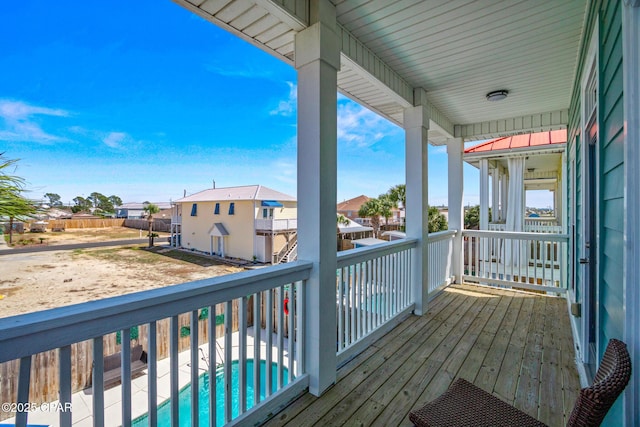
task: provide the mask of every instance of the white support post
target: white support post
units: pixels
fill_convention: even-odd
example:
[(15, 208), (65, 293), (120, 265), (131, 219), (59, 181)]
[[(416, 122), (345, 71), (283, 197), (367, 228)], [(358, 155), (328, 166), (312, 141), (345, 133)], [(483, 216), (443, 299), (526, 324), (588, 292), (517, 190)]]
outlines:
[(496, 167), (491, 170), (491, 174), (492, 180), (491, 184), (492, 186), (492, 198), (491, 196), (492, 201), (491, 206), (492, 204), (492, 218), (493, 222), (498, 222), (500, 218), (499, 201), (499, 191), (500, 185), (499, 187), (500, 175), (499, 168), (496, 164)]
[(489, 197), (489, 174), (488, 159), (480, 159), (480, 178), (479, 182), (480, 188), (480, 230), (487, 230), (489, 221), (488, 215)]
[(426, 94), (423, 89), (415, 89), (414, 94), (414, 102), (417, 106), (405, 109), (404, 114), (406, 165), (405, 169), (406, 177), (406, 238), (414, 238), (419, 240), (417, 247), (413, 250), (411, 278), (412, 284), (412, 291), (415, 304), (414, 314), (421, 315), (425, 313), (428, 299), (428, 171), (428, 138), (429, 118), (426, 106)]
[(463, 185), (463, 158), (464, 144), (461, 138), (447, 140), (448, 168), (448, 212), (449, 210), (448, 223), (449, 229), (459, 230), (453, 241), (452, 266), (452, 273), (455, 277), (456, 283), (462, 283), (463, 265), (463, 246), (462, 231), (464, 227)]
[(311, 25), (295, 36), (295, 66), (298, 72), (298, 191), (298, 259), (314, 262), (306, 290), (305, 365), (310, 376), (309, 392), (318, 396), (335, 382), (337, 361), (336, 354), (336, 235), (335, 210), (337, 194), (337, 72), (340, 66), (339, 38), (336, 33), (336, 22), (335, 7), (327, 0), (313, 0), (311, 4)]
[(505, 174), (503, 178), (503, 191), (502, 195), (503, 197), (502, 201), (503, 217), (506, 220), (508, 208), (509, 200), (508, 196), (509, 182), (510, 177), (509, 176), (508, 171), (505, 171)]
[(640, 0), (625, 0), (622, 10), (623, 20), (623, 67), (625, 156), (625, 172), (624, 199), (625, 207), (624, 230), (624, 258), (623, 262), (624, 274), (624, 340), (628, 346), (634, 371), (631, 380), (624, 393), (624, 421), (627, 426), (636, 425), (640, 417), (640, 376), (636, 367), (640, 367), (640, 264), (638, 260), (640, 256), (640, 183), (638, 179), (640, 167)]

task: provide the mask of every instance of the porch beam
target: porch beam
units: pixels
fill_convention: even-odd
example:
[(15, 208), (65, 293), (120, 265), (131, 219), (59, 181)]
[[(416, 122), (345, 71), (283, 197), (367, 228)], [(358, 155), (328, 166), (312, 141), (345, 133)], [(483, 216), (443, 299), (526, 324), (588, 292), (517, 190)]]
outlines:
[(420, 88), (415, 90), (414, 94), (416, 106), (405, 109), (403, 119), (405, 130), (405, 145), (406, 163), (405, 167), (406, 179), (406, 237), (418, 239), (418, 243), (413, 252), (411, 267), (411, 273), (412, 291), (415, 304), (414, 314), (425, 315), (428, 298), (428, 180), (428, 146), (429, 110), (423, 104), (426, 100), (426, 92)]
[(453, 240), (452, 261), (452, 273), (455, 277), (456, 283), (462, 283), (463, 267), (463, 256), (462, 258), (463, 244), (462, 231), (464, 227), (464, 216), (463, 193), (464, 186), (463, 179), (463, 160), (464, 144), (461, 138), (447, 140), (448, 168), (448, 226), (449, 230), (458, 230)]
[(467, 141), (497, 138), (517, 134), (563, 129), (567, 128), (568, 120), (568, 109), (559, 110), (529, 115), (468, 124), (457, 124), (454, 128), (454, 136), (458, 138), (462, 138)]
[(336, 265), (337, 260), (336, 249), (337, 242), (335, 216), (335, 208), (337, 197), (337, 72), (340, 66), (339, 40), (335, 30), (336, 22), (335, 7), (327, 0), (310, 1), (312, 26), (295, 35), (296, 65), (298, 73), (298, 177), (298, 217), (305, 220), (298, 223), (298, 258), (313, 263), (306, 290), (305, 365), (310, 376), (309, 392), (319, 397), (336, 379)]
[[(343, 61), (348, 61), (350, 67), (365, 79), (369, 81), (381, 91), (389, 96), (390, 101), (395, 102), (403, 108), (410, 108), (414, 105), (414, 90), (409, 83), (376, 55), (344, 27), (337, 25), (338, 31), (341, 42)], [(433, 128), (438, 128), (453, 137), (454, 131), (454, 124), (447, 116), (428, 101), (426, 97), (423, 97), (421, 107), (427, 110), (428, 116)], [(367, 105), (365, 101), (357, 99), (356, 101), (376, 110), (373, 106)], [(393, 118), (387, 117), (389, 119), (396, 122)]]

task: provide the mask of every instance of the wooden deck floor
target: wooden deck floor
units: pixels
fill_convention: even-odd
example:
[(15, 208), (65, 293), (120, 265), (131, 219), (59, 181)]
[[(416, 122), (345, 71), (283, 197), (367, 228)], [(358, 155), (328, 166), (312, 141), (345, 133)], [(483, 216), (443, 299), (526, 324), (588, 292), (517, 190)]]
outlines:
[(412, 316), (340, 369), (337, 383), (320, 398), (305, 394), (271, 419), (267, 426), (370, 426), (411, 425), (407, 412), (441, 394), (456, 377), (463, 377), (551, 426), (564, 426), (579, 391), (579, 380), (574, 361), (574, 351), (565, 299), (470, 285), (452, 285), (431, 301), (426, 316)]

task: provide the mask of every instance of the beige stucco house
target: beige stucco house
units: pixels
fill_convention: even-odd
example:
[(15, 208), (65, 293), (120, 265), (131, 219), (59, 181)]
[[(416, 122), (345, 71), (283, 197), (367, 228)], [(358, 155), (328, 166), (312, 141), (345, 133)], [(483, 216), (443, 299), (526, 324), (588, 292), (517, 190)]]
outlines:
[(171, 246), (190, 249), (227, 258), (236, 258), (276, 264), (289, 259), (296, 252), (297, 214), (297, 198), (260, 185), (245, 186), (207, 189), (175, 201), (173, 205)]

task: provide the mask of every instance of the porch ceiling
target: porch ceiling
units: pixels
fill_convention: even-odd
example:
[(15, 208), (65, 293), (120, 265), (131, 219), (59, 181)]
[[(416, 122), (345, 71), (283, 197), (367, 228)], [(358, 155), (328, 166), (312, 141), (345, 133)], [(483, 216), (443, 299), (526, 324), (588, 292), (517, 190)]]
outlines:
[[(565, 127), (586, 9), (586, 0), (561, 1), (551, 0), (525, 1), (503, 0), (480, 1), (460, 0), (395, 0), (331, 0), (336, 7), (339, 31), (342, 42), (342, 68), (338, 77), (339, 91), (402, 126), (402, 110), (413, 103), (413, 88), (426, 89), (431, 117), (430, 141), (436, 144), (443, 143), (445, 138), (455, 136), (470, 140)], [(294, 35), (308, 26), (309, 7), (307, 0), (174, 0), (180, 4), (287, 62), (294, 63)], [(498, 102), (486, 101), (486, 93), (500, 89), (509, 90), (508, 99)]]

